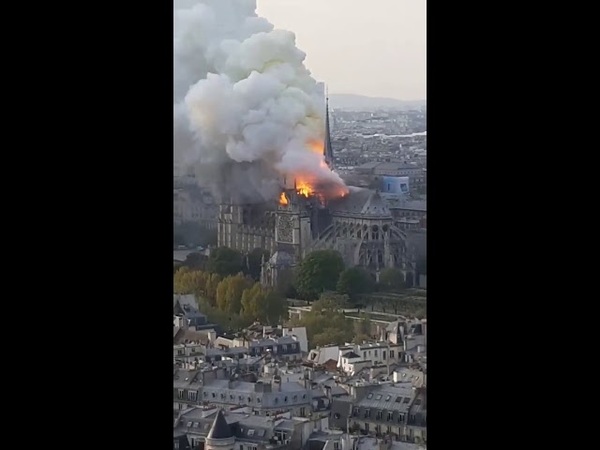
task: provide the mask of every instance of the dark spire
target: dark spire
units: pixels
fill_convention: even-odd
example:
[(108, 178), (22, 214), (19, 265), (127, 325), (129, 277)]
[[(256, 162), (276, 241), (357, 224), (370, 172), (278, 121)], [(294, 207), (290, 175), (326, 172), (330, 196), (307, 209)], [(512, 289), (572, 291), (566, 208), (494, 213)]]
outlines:
[(329, 115), (328, 100), (328, 96), (326, 96), (326, 121), (325, 140), (324, 151), (325, 161), (330, 168), (333, 169), (333, 152), (331, 142), (330, 132)]
[(207, 437), (209, 439), (224, 439), (229, 438), (233, 436), (231, 429), (226, 420), (221, 409), (219, 409), (211, 428)]

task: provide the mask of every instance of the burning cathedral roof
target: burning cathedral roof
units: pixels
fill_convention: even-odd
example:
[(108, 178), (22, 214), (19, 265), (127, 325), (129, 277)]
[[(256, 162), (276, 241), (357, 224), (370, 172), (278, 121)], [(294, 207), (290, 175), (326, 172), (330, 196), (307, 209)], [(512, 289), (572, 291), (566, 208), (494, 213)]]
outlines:
[(329, 208), (333, 214), (344, 214), (356, 216), (366, 216), (369, 218), (377, 218), (384, 219), (392, 217), (386, 202), (377, 191), (368, 189), (352, 187), (348, 195), (330, 202)]

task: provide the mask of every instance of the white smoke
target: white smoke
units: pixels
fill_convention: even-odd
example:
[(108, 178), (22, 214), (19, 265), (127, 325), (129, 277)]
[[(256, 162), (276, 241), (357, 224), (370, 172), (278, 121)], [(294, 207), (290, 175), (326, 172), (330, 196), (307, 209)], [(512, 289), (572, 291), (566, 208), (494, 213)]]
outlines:
[(192, 168), (202, 183), (213, 184), (223, 195), (232, 195), (247, 201), (258, 201), (277, 198), (280, 176), (308, 172), (316, 182), (344, 185), (339, 176), (322, 165), (323, 157), (311, 151), (307, 144), (311, 140), (324, 141), (324, 110), (323, 99), (317, 84), (303, 64), (305, 54), (296, 47), (294, 33), (275, 29), (267, 20), (256, 16), (256, 0), (174, 0), (174, 149), (176, 162)]

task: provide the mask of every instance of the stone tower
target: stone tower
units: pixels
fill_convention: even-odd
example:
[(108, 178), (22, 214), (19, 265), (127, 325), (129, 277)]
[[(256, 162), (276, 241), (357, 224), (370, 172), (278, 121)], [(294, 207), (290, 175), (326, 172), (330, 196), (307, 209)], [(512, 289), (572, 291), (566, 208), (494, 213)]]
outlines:
[(234, 450), (235, 442), (235, 438), (225, 418), (221, 409), (219, 409), (205, 442), (205, 450)]

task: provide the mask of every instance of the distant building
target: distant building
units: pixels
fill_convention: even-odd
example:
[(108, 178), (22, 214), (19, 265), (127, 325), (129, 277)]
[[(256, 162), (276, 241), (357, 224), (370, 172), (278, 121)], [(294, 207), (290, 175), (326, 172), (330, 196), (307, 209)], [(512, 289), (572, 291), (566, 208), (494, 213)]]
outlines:
[(411, 189), (416, 190), (421, 190), (426, 186), (427, 180), (427, 174), (425, 168), (418, 166), (406, 164), (403, 162), (377, 162), (368, 162), (358, 166), (354, 169), (357, 174), (368, 175), (375, 179), (379, 180), (382, 177), (408, 177)]
[(217, 229), (217, 224), (218, 205), (217, 207), (212, 196), (209, 192), (200, 188), (196, 185), (179, 187), (174, 189), (174, 222), (176, 225), (189, 222), (196, 223), (210, 229)]
[(380, 384), (368, 386), (366, 391), (361, 391), (362, 396), (357, 395), (334, 399), (332, 406), (330, 422), (330, 427), (347, 431), (351, 431), (378, 437), (391, 436), (397, 440), (418, 443), (426, 443), (427, 438), (426, 419), (426, 409), (427, 397), (425, 388), (416, 388), (410, 383), (400, 383), (398, 384)]
[(174, 450), (188, 449), (223, 450), (259, 450), (298, 449), (305, 448), (312, 432), (321, 428), (321, 421), (304, 418), (291, 417), (287, 415), (279, 417), (263, 417), (251, 415), (243, 412), (229, 412), (213, 408), (207, 409), (195, 408), (181, 414), (176, 421), (174, 429)]
[(209, 323), (206, 316), (199, 311), (195, 297), (193, 294), (187, 295), (180, 295), (174, 294), (174, 327), (178, 327), (185, 330), (189, 329), (196, 331), (210, 329), (214, 329), (216, 325)]

